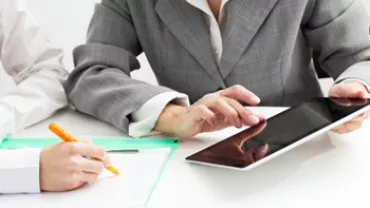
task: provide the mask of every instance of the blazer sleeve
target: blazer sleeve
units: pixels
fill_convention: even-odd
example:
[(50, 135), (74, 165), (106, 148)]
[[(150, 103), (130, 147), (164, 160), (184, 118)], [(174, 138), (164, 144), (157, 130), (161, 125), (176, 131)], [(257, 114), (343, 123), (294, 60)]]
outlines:
[(304, 27), (304, 32), (313, 51), (315, 62), (319, 64), (326, 72), (338, 82), (350, 78), (362, 80), (370, 84), (370, 37), (369, 33), (370, 17), (362, 0), (337, 0), (333, 1), (323, 0), (316, 0), (312, 12), (310, 19)]
[(130, 78), (131, 71), (138, 69), (140, 65), (136, 57), (143, 52), (135, 32), (132, 20), (125, 1), (103, 0), (97, 4), (88, 30), (87, 43), (78, 47), (74, 51), (74, 59), (76, 67), (70, 76), (65, 86), (70, 102), (80, 111), (98, 118), (112, 124), (127, 133), (130, 117), (133, 112), (137, 110), (151, 98), (161, 93), (172, 91), (164, 87), (156, 86), (137, 80)]

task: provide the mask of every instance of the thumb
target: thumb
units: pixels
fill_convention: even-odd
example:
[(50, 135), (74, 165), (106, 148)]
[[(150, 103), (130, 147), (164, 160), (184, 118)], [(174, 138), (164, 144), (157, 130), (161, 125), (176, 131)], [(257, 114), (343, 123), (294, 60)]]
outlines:
[(366, 88), (359, 83), (345, 83), (341, 84), (338, 84), (333, 86), (330, 91), (329, 94), (330, 97), (347, 98), (362, 98), (360, 99), (366, 98)]

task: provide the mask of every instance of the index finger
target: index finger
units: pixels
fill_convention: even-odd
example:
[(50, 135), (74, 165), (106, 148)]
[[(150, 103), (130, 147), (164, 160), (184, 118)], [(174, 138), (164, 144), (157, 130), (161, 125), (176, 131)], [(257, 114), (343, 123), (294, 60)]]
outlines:
[(78, 143), (74, 143), (75, 151), (82, 156), (92, 158), (94, 158), (104, 162), (104, 164), (109, 165), (110, 165), (109, 157), (108, 156), (104, 149), (91, 143), (87, 143), (77, 142)]
[(234, 86), (226, 89), (219, 92), (221, 96), (223, 96), (238, 100), (240, 100), (247, 103), (247, 104), (254, 105), (258, 105), (260, 102), (260, 98), (256, 95), (242, 86), (238, 85), (236, 85)]

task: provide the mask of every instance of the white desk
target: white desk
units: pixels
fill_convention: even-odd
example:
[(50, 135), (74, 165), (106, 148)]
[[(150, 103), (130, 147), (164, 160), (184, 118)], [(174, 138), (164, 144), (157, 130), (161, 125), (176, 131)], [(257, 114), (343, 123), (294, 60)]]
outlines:
[[(369, 195), (370, 191), (370, 166), (368, 162), (370, 158), (370, 143), (369, 132), (370, 122), (364, 128), (343, 138), (331, 139), (326, 135), (307, 143), (292, 151), (273, 160), (258, 168), (248, 172), (242, 172), (188, 164), (183, 158), (212, 144), (234, 132), (232, 129), (216, 133), (200, 135), (197, 139), (180, 142), (179, 148), (170, 162), (162, 179), (152, 197), (149, 207), (167, 208), (184, 207), (250, 207), (254, 208), (265, 207), (311, 207), (370, 207)], [(114, 136), (123, 136), (119, 130), (88, 117), (71, 112), (62, 112), (52, 118), (16, 135), (17, 137), (38, 136), (53, 136), (47, 130), (47, 126), (50, 121), (54, 121), (63, 126), (66, 130), (79, 137)], [(283, 109), (268, 108), (256, 109), (266, 115), (271, 115), (279, 112)]]

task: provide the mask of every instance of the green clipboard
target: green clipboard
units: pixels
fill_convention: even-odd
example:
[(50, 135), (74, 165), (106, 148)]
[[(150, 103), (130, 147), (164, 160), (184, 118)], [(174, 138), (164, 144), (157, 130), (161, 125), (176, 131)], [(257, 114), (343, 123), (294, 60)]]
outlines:
[[(177, 139), (157, 138), (142, 138), (138, 139), (128, 138), (114, 138), (110, 137), (108, 138), (96, 138), (92, 139), (93, 143), (104, 148), (106, 151), (119, 150), (143, 150), (147, 149), (168, 148), (176, 149), (177, 145)], [(57, 138), (5, 138), (0, 146), (0, 149), (8, 149), (31, 148), (41, 148), (45, 147), (54, 143), (60, 142), (61, 140)]]
[[(132, 150), (145, 150), (163, 148), (170, 148), (171, 152), (161, 171), (160, 175), (152, 189), (150, 194), (148, 198), (145, 203), (144, 207), (147, 207), (152, 195), (161, 179), (168, 163), (177, 147), (177, 139), (161, 138), (142, 138), (138, 139), (130, 138), (111, 138), (96, 138), (92, 139), (93, 143), (104, 148), (107, 151)], [(60, 142), (62, 140), (55, 138), (5, 138), (0, 146), (0, 149), (9, 149), (32, 148), (42, 148), (54, 143)]]

